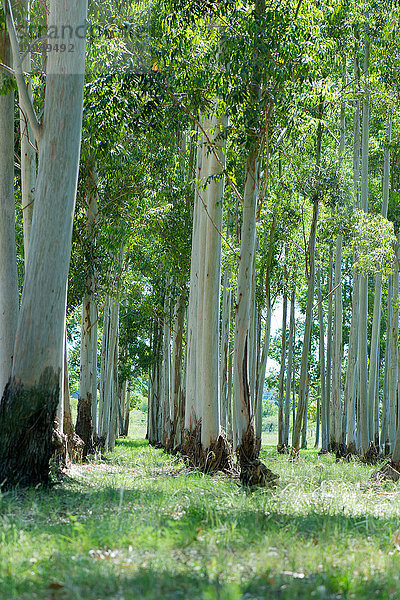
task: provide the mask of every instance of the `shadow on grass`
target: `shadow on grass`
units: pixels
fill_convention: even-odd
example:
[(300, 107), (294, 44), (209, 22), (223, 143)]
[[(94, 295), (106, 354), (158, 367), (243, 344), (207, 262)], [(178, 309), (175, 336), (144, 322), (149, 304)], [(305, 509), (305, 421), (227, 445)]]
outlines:
[(368, 600), (373, 597), (394, 600), (398, 598), (399, 582), (393, 569), (383, 577), (376, 574), (367, 579), (351, 579), (333, 569), (325, 573), (313, 572), (307, 575), (300, 573), (289, 573), (273, 576), (266, 568), (263, 573), (240, 584), (226, 582), (220, 576), (210, 577), (205, 566), (198, 574), (190, 570), (186, 573), (172, 572), (151, 567), (139, 568), (132, 564), (106, 564), (85, 558), (78, 564), (71, 562), (65, 555), (58, 555), (59, 564), (57, 570), (43, 569), (39, 580), (32, 575), (27, 574), (17, 582), (9, 575), (2, 578), (3, 591), (19, 595), (6, 597), (17, 597), (21, 600), (36, 598), (79, 600), (113, 600), (117, 599), (130, 600), (208, 600), (305, 600), (309, 599), (318, 600), (347, 599), (350, 592), (353, 600)]

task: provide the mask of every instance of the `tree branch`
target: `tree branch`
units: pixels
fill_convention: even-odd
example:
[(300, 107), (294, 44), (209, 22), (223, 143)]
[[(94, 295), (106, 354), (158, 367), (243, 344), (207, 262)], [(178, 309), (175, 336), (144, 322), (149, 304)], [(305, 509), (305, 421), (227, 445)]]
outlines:
[(20, 102), (32, 128), (33, 133), (37, 143), (39, 144), (42, 134), (42, 128), (38, 121), (32, 102), (29, 96), (27, 86), (24, 78), (20, 53), (18, 40), (11, 7), (10, 0), (6, 0), (6, 19), (7, 27), (10, 39), (13, 59), (16, 80), (20, 98)]

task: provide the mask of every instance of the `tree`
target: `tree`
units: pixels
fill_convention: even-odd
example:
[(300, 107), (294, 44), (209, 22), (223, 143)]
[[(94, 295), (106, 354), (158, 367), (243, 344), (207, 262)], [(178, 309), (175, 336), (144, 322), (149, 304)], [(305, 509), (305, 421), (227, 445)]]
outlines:
[(3, 486), (48, 484), (52, 434), (60, 393), (60, 375), (62, 371), (66, 293), (80, 148), (83, 98), (85, 50), (85, 39), (80, 32), (84, 31), (87, 8), (85, 0), (73, 0), (67, 4), (51, 0), (47, 26), (59, 31), (62, 25), (68, 24), (75, 33), (75, 53), (49, 52), (47, 60), (45, 103), (43, 122), (38, 122), (28, 95), (21, 68), (21, 62), (10, 2), (6, 4), (7, 26), (11, 40), (17, 83), (39, 147), (39, 162), (30, 245), (14, 348), (12, 371), (0, 405), (0, 423), (2, 434), (0, 441), (0, 479)]

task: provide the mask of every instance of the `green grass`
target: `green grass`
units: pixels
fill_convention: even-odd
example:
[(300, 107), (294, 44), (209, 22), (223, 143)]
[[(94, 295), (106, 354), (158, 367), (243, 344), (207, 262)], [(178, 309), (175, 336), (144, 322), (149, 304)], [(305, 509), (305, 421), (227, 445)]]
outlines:
[[(373, 468), (357, 463), (337, 463), (333, 457), (318, 457), (314, 450), (303, 451), (297, 464), (291, 463), (286, 456), (278, 456), (272, 446), (263, 453), (266, 464), (281, 476), (278, 489), (248, 493), (239, 488), (237, 483), (221, 475), (211, 477), (188, 471), (180, 459), (149, 447), (144, 440), (119, 440), (115, 453), (86, 465), (75, 465), (63, 485), (48, 491), (11, 492), (0, 497), (0, 598), (67, 600), (200, 599), (205, 600), (308, 599), (398, 599), (400, 595), (400, 555), (394, 543), (394, 533), (400, 526), (400, 490), (395, 484), (373, 482), (370, 478)], [(135, 417), (132, 428), (143, 432), (143, 424)]]

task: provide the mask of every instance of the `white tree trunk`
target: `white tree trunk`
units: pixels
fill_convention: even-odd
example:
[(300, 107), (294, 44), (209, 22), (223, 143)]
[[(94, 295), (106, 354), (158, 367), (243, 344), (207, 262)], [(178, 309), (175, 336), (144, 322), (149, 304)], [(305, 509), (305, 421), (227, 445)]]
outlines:
[(342, 441), (342, 413), (341, 390), (342, 343), (342, 326), (343, 314), (342, 297), (341, 274), (342, 246), (343, 239), (342, 235), (338, 235), (336, 243), (335, 265), (334, 292), (335, 303), (334, 320), (334, 334), (332, 376), (332, 393), (330, 409), (331, 410), (330, 427), (330, 449), (334, 452), (338, 451)]
[(285, 372), (286, 350), (286, 340), (287, 318), (287, 301), (288, 297), (286, 283), (284, 283), (283, 300), (282, 325), (281, 348), (280, 370), (279, 379), (279, 397), (278, 420), (278, 452), (282, 449), (283, 445), (284, 429), (284, 380)]
[(291, 302), (289, 324), (288, 356), (287, 363), (285, 396), (284, 415), (284, 427), (283, 444), (285, 448), (288, 448), (289, 440), (289, 429), (290, 409), (291, 389), (293, 365), (294, 344), (295, 322), (295, 285), (293, 285), (291, 296)]
[[(352, 295), (352, 312), (350, 330), (344, 397), (347, 421), (346, 425), (347, 441), (347, 452), (355, 455), (357, 446), (356, 441), (356, 403), (358, 384), (359, 380), (358, 375), (358, 358), (359, 354), (358, 347), (359, 342), (358, 338), (359, 328), (358, 322), (359, 316), (360, 275), (353, 266), (352, 275), (353, 286)], [(360, 174), (360, 100), (357, 98), (353, 119), (353, 180), (355, 203), (355, 208), (360, 208), (360, 192), (359, 188)], [(354, 64), (354, 74), (356, 85), (356, 91), (359, 92), (360, 74), (358, 51), (359, 53), (358, 44), (356, 42)], [(358, 254), (356, 245), (353, 249), (353, 265), (356, 263)]]
[[(391, 321), (390, 326), (391, 330), (390, 335), (390, 364), (389, 387), (389, 440), (391, 452), (393, 450), (396, 436), (397, 420), (397, 399), (398, 377), (398, 355), (399, 351), (398, 346), (399, 320), (399, 315), (398, 306), (396, 305), (399, 294), (399, 267), (397, 258), (394, 269), (393, 278), (391, 317)], [(400, 237), (398, 234), (398, 244), (396, 248), (396, 255), (399, 251), (399, 247)]]
[[(366, 454), (371, 440), (369, 435), (368, 410), (368, 382), (367, 359), (367, 328), (368, 306), (368, 277), (361, 274), (360, 281), (360, 299), (359, 322), (359, 400), (360, 406), (359, 410), (360, 420), (359, 424), (360, 430), (361, 451), (362, 457)], [(364, 72), (366, 77), (364, 89), (362, 125), (362, 154), (361, 177), (361, 208), (364, 212), (368, 212), (368, 172), (369, 150), (369, 98), (370, 96), (368, 78), (369, 74), (369, 54), (370, 48), (368, 31), (368, 27), (366, 24), (364, 42)]]
[(232, 270), (230, 267), (225, 270), (223, 282), (222, 315), (221, 348), (220, 353), (221, 357), (220, 380), (220, 406), (221, 424), (222, 428), (227, 429), (228, 397), (228, 376), (229, 354), (230, 327), (231, 309), (231, 293), (230, 282), (232, 274)]
[[(32, 119), (32, 124), (40, 141), (38, 175), (35, 196), (35, 205), (23, 291), (15, 341), (11, 384), (4, 395), (0, 410), (0, 427), (4, 433), (0, 446), (0, 481), (12, 486), (16, 481), (28, 486), (48, 481), (52, 431), (59, 398), (60, 373), (62, 369), (66, 299), (66, 287), (70, 258), (72, 230), (79, 162), (82, 122), (85, 52), (85, 39), (74, 36), (74, 53), (48, 52), (43, 126), (38, 126), (31, 103), (23, 101)], [(75, 31), (85, 29), (87, 2), (82, 0), (72, 0), (67, 3), (51, 0), (47, 26), (54, 30), (68, 24)], [(14, 64), (20, 93), (26, 92), (11, 13), (8, 9), (7, 22), (13, 41)]]
[[(93, 443), (93, 432), (97, 430), (97, 323), (98, 317), (96, 304), (93, 298), (95, 286), (95, 277), (93, 271), (93, 265), (87, 265), (89, 272), (86, 278), (86, 291), (82, 303), (80, 361), (80, 380), (77, 423), (76, 427), (77, 433), (85, 443), (84, 455), (91, 451), (91, 447)], [(87, 170), (88, 176), (86, 202), (86, 222), (85, 226), (87, 250), (93, 246), (94, 228), (98, 213), (97, 192), (97, 180), (94, 160), (90, 158), (87, 162)]]
[[(11, 375), (12, 363), (18, 316), (18, 287), (16, 253), (14, 181), (14, 93), (9, 93), (0, 97), (0, 233), (0, 384), (0, 396), (2, 396), (5, 387)], [(2, 33), (0, 43), (0, 60), (6, 64), (10, 64), (10, 58), (7, 46), (9, 42), (7, 37)], [(0, 87), (3, 82), (3, 78), (0, 74)]]
[(268, 301), (265, 319), (265, 330), (258, 370), (255, 407), (254, 409), (255, 415), (255, 430), (256, 442), (261, 448), (262, 424), (262, 404), (265, 381), (266, 369), (269, 351), (271, 328), (271, 317), (272, 313), (270, 305)]
[(321, 450), (325, 452), (328, 450), (328, 429), (327, 427), (328, 423), (327, 414), (326, 391), (325, 379), (326, 375), (325, 370), (325, 334), (324, 330), (323, 307), (321, 288), (321, 271), (320, 266), (318, 266), (316, 279), (317, 285), (318, 309), (319, 333), (319, 349), (320, 371), (320, 402), (321, 424), (321, 437), (322, 439)]
[[(374, 441), (377, 447), (379, 446), (379, 433), (379, 414), (376, 408), (376, 389), (379, 378), (378, 366), (379, 356), (380, 334), (381, 310), (382, 282), (382, 275), (380, 272), (375, 279), (375, 287), (373, 317), (369, 367), (369, 382), (368, 386), (369, 410), (369, 433), (370, 439)], [(390, 106), (386, 125), (384, 157), (383, 190), (382, 208), (381, 211), (383, 217), (387, 217), (389, 193), (390, 163), (390, 148), (391, 136), (392, 110)]]
[(235, 338), (233, 368), (233, 399), (234, 421), (234, 449), (240, 449), (241, 445), (253, 423), (252, 401), (250, 397), (249, 376), (249, 348), (250, 314), (252, 274), (254, 260), (256, 233), (256, 214), (258, 191), (258, 167), (256, 154), (252, 152), (248, 155), (244, 196), (243, 218), (241, 234), (240, 261), (239, 266), (237, 288), (235, 328)]
[(307, 389), (308, 362), (311, 338), (312, 318), (312, 314), (314, 298), (315, 278), (315, 246), (319, 204), (316, 199), (313, 206), (313, 214), (309, 239), (308, 252), (308, 276), (307, 299), (304, 334), (301, 363), (299, 389), (299, 395), (296, 419), (293, 427), (292, 450), (295, 455), (300, 447), (300, 436), (302, 425), (306, 418), (307, 403), (307, 399), (306, 395)]
[[(29, 245), (33, 214), (34, 194), (36, 182), (36, 144), (31, 126), (26, 114), (22, 109), (23, 101), (20, 94), (19, 100), (20, 108), (21, 159), (21, 184), (23, 219), (24, 251), (25, 267), (27, 264)], [(22, 64), (23, 71), (28, 73), (28, 82), (27, 89), (29, 98), (32, 103), (33, 99), (31, 80), (29, 74), (31, 70), (31, 53), (27, 51), (26, 55)], [(28, 28), (30, 24), (30, 0), (25, 2), (26, 19), (25, 26)]]
[(202, 176), (202, 172), (204, 153), (204, 148), (199, 138), (197, 153), (196, 176), (196, 186), (193, 216), (192, 243), (190, 280), (189, 299), (187, 322), (187, 362), (186, 385), (185, 408), (185, 429), (189, 431), (195, 428), (196, 422), (199, 418), (196, 401), (197, 387), (197, 354), (199, 287), (200, 253), (200, 232), (201, 206), (200, 195), (202, 191), (200, 187), (200, 181)]
[(206, 201), (206, 207), (200, 202), (200, 209), (203, 214), (205, 231), (204, 284), (203, 290), (202, 333), (202, 343), (201, 347), (202, 357), (200, 361), (202, 373), (202, 412), (201, 441), (204, 448), (208, 448), (218, 437), (220, 432), (219, 397), (219, 344), (221, 252), (222, 206), (224, 190), (224, 181), (220, 164), (224, 165), (225, 159), (225, 145), (223, 133), (224, 124), (222, 119), (214, 116), (205, 122), (204, 126), (219, 158), (218, 162), (214, 153), (210, 152), (206, 162), (207, 166), (204, 176), (208, 178), (206, 190), (204, 194)]
[(174, 316), (174, 323), (172, 335), (172, 362), (171, 366), (172, 370), (172, 388), (173, 398), (172, 402), (173, 410), (173, 419), (174, 447), (179, 447), (182, 442), (182, 436), (184, 428), (184, 409), (183, 386), (184, 379), (183, 374), (183, 334), (185, 317), (184, 304), (184, 300), (181, 293), (175, 303)]

